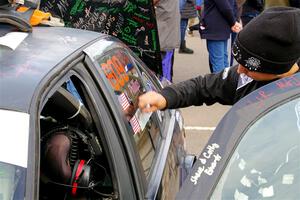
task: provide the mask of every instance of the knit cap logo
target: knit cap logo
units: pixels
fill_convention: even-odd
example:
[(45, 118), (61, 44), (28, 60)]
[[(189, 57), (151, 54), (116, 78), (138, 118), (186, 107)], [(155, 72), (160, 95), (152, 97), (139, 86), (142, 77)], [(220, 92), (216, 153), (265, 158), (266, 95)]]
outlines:
[(249, 68), (249, 70), (257, 71), (261, 66), (260, 65), (261, 63), (259, 59), (252, 57), (248, 58), (245, 62), (246, 62), (245, 66), (246, 65), (245, 67)]

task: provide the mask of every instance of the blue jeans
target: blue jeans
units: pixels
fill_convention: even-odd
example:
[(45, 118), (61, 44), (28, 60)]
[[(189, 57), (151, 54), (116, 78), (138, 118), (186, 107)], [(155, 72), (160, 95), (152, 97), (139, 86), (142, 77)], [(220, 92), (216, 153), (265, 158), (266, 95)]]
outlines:
[(222, 71), (225, 68), (229, 66), (228, 59), (227, 44), (227, 40), (207, 40), (207, 48), (209, 55), (209, 63), (211, 72), (214, 73)]
[(180, 36), (181, 39), (181, 41), (182, 43), (185, 39), (185, 35), (188, 22), (188, 19), (181, 19), (180, 24), (181, 34), (181, 38)]

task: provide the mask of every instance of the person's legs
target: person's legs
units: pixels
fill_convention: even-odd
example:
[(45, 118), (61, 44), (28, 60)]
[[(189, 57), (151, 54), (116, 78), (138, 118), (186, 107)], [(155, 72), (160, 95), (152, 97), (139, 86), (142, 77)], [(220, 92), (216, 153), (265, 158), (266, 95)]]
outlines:
[(189, 28), (192, 27), (194, 24), (195, 26), (196, 18), (195, 16), (194, 18), (190, 18), (188, 19), (188, 23), (187, 27), (188, 33), (189, 36), (193, 36), (193, 31)]
[(193, 26), (195, 24), (196, 18), (197, 17), (192, 17), (194, 18), (189, 18), (188, 21), (188, 27)]
[[(209, 55), (209, 61), (211, 68), (211, 72), (214, 73), (218, 72), (222, 70), (226, 67), (228, 66), (227, 44), (227, 40), (217, 40), (219, 41), (211, 40), (207, 40), (207, 47)], [(226, 66), (223, 64), (227, 63), (226, 65)], [(226, 48), (225, 46), (226, 43)], [(227, 59), (227, 62), (226, 61)]]
[(169, 80), (170, 81), (172, 81), (172, 63), (173, 51), (175, 50), (169, 50), (171, 51), (167, 51), (161, 52), (162, 59), (163, 77)]
[(189, 27), (189, 29), (190, 31), (199, 30), (199, 28), (200, 24), (198, 23), (196, 24), (195, 24)]
[(188, 19), (181, 19), (180, 23), (181, 33), (181, 41), (184, 41), (185, 39), (185, 32), (187, 27), (188, 21)]
[(193, 54), (193, 50), (186, 47), (185, 34), (187, 26), (188, 20), (189, 19), (181, 19), (181, 42), (179, 50), (179, 53)]
[(173, 82), (173, 71), (174, 61), (175, 49), (173, 49), (172, 52), (171, 65), (171, 82)]

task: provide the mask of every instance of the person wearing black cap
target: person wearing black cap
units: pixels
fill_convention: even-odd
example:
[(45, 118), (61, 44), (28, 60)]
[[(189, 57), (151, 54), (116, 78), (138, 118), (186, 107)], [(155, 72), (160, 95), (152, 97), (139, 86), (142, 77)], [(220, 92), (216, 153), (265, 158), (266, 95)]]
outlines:
[(273, 81), (299, 72), (300, 58), (300, 9), (289, 7), (272, 7), (264, 11), (250, 22), (243, 30), (239, 32), (235, 41), (233, 48), (233, 55), (239, 64), (235, 66), (225, 69), (219, 73), (196, 77), (177, 84), (171, 85), (162, 89), (159, 93), (153, 92), (147, 92), (139, 97), (139, 107), (144, 112), (152, 112), (161, 109), (167, 109), (180, 108), (195, 105), (211, 105), (217, 102), (226, 105), (232, 105), (240, 99), (256, 89)]

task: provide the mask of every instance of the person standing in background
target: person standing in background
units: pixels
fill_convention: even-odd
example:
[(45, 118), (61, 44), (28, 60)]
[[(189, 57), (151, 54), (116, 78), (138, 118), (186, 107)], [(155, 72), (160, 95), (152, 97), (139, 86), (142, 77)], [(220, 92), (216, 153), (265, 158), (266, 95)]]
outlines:
[(239, 65), (224, 69), (222, 72), (197, 76), (188, 80), (165, 87), (159, 92), (149, 91), (139, 97), (139, 108), (144, 112), (153, 112), (157, 110), (182, 108), (192, 106), (211, 105), (215, 103), (220, 103), (224, 105), (232, 105), (251, 92), (271, 82), (300, 72), (300, 9), (288, 7), (273, 7), (275, 8), (266, 9), (242, 30), (238, 34), (233, 48), (234, 56)]
[(192, 18), (196, 18), (197, 17), (196, 4), (195, 0), (180, 0), (185, 2), (180, 10), (181, 18), (180, 24), (181, 34), (181, 40), (179, 49), (179, 53), (192, 54), (193, 54), (193, 50), (189, 48), (186, 47), (186, 43), (185, 39), (186, 31), (188, 23), (188, 20)]
[(225, 68), (229, 66), (227, 47), (227, 43), (231, 33), (231, 31), (235, 32), (239, 32), (243, 26), (237, 21), (237, 7), (236, 0), (213, 0), (215, 1), (208, 0), (204, 0), (204, 10), (202, 13), (202, 17), (200, 27), (200, 34), (202, 39), (206, 39), (207, 44), (207, 48), (209, 56), (209, 63), (211, 72), (214, 73), (221, 71)]
[(162, 68), (163, 74), (161, 78), (165, 78), (172, 82), (173, 71), (174, 55), (175, 48), (179, 48), (180, 38), (180, 21), (179, 0), (153, 0), (153, 2), (155, 9), (157, 23), (159, 39), (160, 43), (160, 48), (162, 60)]

